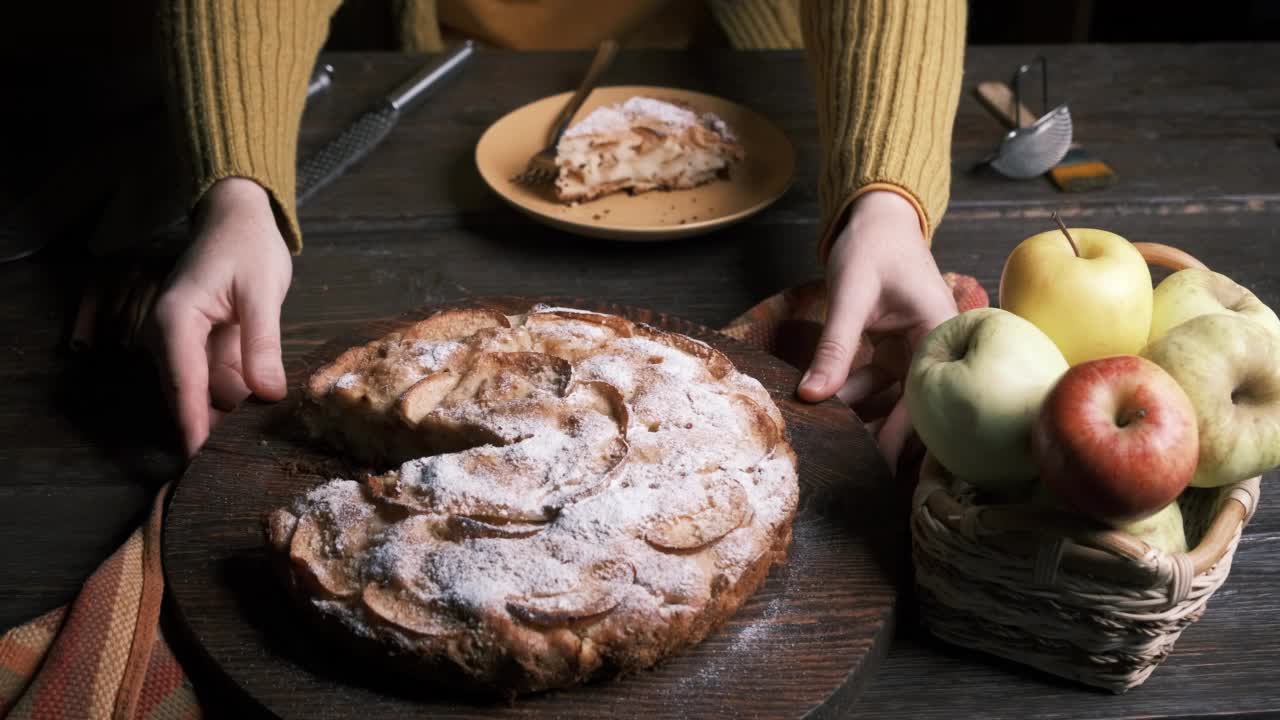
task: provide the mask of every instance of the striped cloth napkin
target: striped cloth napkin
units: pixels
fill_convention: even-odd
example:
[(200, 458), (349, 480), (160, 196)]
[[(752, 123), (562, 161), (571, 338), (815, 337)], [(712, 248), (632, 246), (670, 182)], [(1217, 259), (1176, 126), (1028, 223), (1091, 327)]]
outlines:
[(164, 584), (160, 547), (163, 511), (170, 484), (159, 492), (146, 523), (138, 529), (91, 575), (72, 604), (61, 607), (7, 632), (0, 640), (0, 719), (63, 719), (102, 718), (170, 720), (202, 717), (191, 681), (177, 661), (159, 626)]
[[(0, 720), (112, 718), (118, 720), (172, 720), (200, 718), (204, 715), (190, 678), (176, 658), (160, 624), (164, 577), (161, 564), (160, 542), (165, 502), (170, 488), (168, 484), (159, 492), (147, 521), (91, 575), (72, 604), (59, 608), (0, 635)], [(721, 332), (785, 359), (798, 367), (805, 366), (826, 314), (823, 284), (816, 281), (773, 295), (731, 322)], [(946, 273), (960, 311), (988, 305), (987, 295), (973, 277)], [(853, 363), (858, 367), (870, 361), (869, 343), (864, 343)]]

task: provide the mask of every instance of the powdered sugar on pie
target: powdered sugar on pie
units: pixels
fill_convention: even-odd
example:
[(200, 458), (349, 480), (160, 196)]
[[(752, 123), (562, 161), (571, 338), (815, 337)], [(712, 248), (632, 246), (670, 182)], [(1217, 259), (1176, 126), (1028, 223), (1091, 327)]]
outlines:
[[(510, 317), (489, 311), (445, 311), (403, 332), (348, 352), (311, 378), (308, 424), (316, 434), (389, 470), (360, 483), (338, 479), (317, 487), (268, 518), (268, 539), (298, 599), (357, 640), (391, 651), (425, 676), (442, 676), (509, 694), (558, 687), (643, 668), (699, 640), (731, 615), (785, 555), (798, 494), (796, 464), (781, 415), (763, 387), (706, 344), (610, 315), (538, 306), (525, 315)], [(413, 365), (412, 371), (396, 372), (393, 364)]]

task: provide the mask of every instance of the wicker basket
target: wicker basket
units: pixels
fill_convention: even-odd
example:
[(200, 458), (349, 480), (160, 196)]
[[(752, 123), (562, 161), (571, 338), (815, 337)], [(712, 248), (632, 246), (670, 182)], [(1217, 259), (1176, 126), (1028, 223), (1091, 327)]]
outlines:
[(1183, 630), (1201, 616), (1210, 597), (1226, 580), (1242, 529), (1252, 515), (1259, 496), (1259, 477), (1215, 489), (1188, 488), (1180, 497), (1189, 552), (1169, 555), (1126, 533), (1097, 527), (1071, 515), (1029, 504), (977, 505), (972, 487), (951, 477), (927, 455), (914, 497), (911, 523), (913, 559), (922, 621), (933, 634), (946, 641), (998, 655), (1067, 678), (1120, 693), (1141, 684), (1167, 656)]

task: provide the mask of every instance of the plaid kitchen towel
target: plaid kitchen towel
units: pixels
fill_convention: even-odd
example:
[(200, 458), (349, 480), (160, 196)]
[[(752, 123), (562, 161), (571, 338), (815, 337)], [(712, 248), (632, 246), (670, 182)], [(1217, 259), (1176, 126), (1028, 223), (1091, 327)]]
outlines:
[(163, 590), (160, 543), (164, 504), (169, 490), (168, 484), (158, 494), (147, 522), (92, 574), (70, 606), (60, 608), (7, 632), (0, 640), (0, 717), (9, 720), (25, 719), (104, 718), (171, 720), (201, 717), (193, 688), (161, 633), (159, 620)]
[[(191, 680), (167, 643), (160, 623), (163, 589), (160, 543), (165, 503), (170, 485), (159, 492), (147, 521), (89, 577), (76, 599), (68, 606), (54, 610), (0, 636), (0, 720), (110, 718), (121, 720), (176, 720), (203, 717)], [(804, 367), (825, 317), (825, 295), (821, 282), (816, 281), (773, 295), (728, 324), (723, 333)], [(972, 277), (947, 273), (944, 277), (953, 290), (960, 311), (988, 305), (987, 295)], [(856, 368), (870, 361), (869, 343), (863, 343), (854, 362)]]

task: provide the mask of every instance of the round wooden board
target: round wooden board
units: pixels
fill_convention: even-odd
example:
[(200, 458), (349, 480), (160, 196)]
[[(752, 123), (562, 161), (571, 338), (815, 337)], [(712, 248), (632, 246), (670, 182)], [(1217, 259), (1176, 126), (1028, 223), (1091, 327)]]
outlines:
[[(251, 402), (225, 419), (174, 490), (164, 532), (164, 565), (172, 598), (193, 639), (238, 688), (279, 716), (304, 718), (481, 717), (830, 717), (846, 715), (889, 644), (896, 594), (891, 578), (896, 550), (883, 539), (891, 489), (889, 473), (865, 427), (847, 407), (834, 400), (813, 406), (793, 399), (798, 371), (778, 360), (701, 326), (655, 313), (584, 300), (554, 299), (554, 304), (614, 313), (699, 338), (724, 352), (740, 370), (762, 381), (782, 410), (800, 462), (801, 505), (793, 526), (794, 539), (787, 564), (774, 570), (761, 588), (728, 623), (697, 646), (653, 669), (618, 680), (518, 698), (513, 704), (489, 704), (415, 691), (374, 675), (319, 638), (291, 610), (284, 590), (267, 568), (262, 531), (262, 516), (342, 469), (341, 459), (303, 437), (291, 400), (273, 405)], [(427, 307), (399, 319), (364, 323), (356, 332), (330, 342), (290, 368), (291, 399), (308, 373), (346, 348), (378, 337), (433, 310)], [(514, 315), (530, 307), (527, 298), (477, 299)]]

